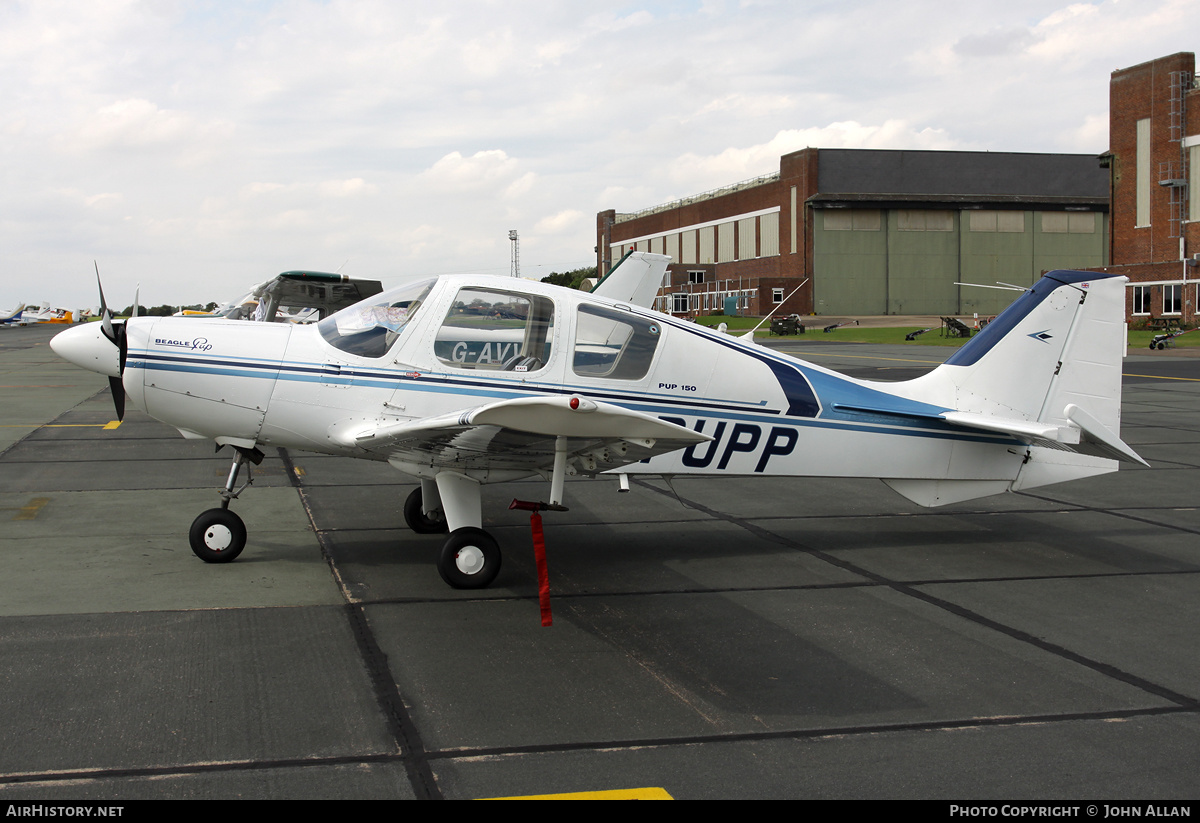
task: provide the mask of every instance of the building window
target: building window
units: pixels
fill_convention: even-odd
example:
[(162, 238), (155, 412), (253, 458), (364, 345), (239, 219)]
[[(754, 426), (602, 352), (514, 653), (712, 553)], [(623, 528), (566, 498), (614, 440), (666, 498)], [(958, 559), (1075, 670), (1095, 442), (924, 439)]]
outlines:
[(1043, 212), (1041, 215), (1042, 233), (1094, 234), (1096, 230), (1095, 212)]
[(838, 209), (823, 211), (823, 228), (827, 231), (871, 231), (878, 232), (881, 228), (881, 211), (876, 209)]
[(1151, 158), (1150, 153), (1151, 147), (1150, 118), (1137, 121), (1136, 127), (1136, 222), (1135, 227), (1148, 227), (1150, 223), (1151, 175)]
[(1200, 143), (1192, 145), (1188, 148), (1189, 162), (1189, 184), (1188, 188), (1189, 204), (1188, 219), (1192, 221), (1200, 221)]
[(1182, 310), (1182, 284), (1176, 284), (1163, 286), (1163, 314), (1181, 314)]
[(688, 276), (688, 282), (692, 284), (699, 284), (704, 282), (704, 278), (705, 272), (702, 270), (690, 270), (687, 272)]
[(779, 304), (783, 302), (784, 298), (784, 288), (772, 288), (772, 300), (773, 304)]
[(897, 228), (901, 231), (935, 231), (948, 232), (953, 231), (953, 212), (946, 210), (897, 210)]
[(698, 262), (697, 257), (697, 234), (696, 230), (689, 230), (681, 233), (680, 237), (681, 249), (679, 262), (686, 264)]
[(672, 313), (687, 313), (688, 309), (688, 294), (681, 292), (672, 294)]
[(1133, 315), (1150, 315), (1150, 303), (1152, 288), (1149, 286), (1133, 286)]
[(760, 256), (767, 257), (779, 255), (779, 214), (778, 212), (760, 216)]
[(1025, 229), (1024, 211), (970, 210), (969, 215), (969, 232), (978, 232), (1023, 233)]
[(735, 222), (730, 221), (719, 225), (717, 229), (717, 237), (716, 262), (723, 263), (737, 260), (735, 244)]
[(757, 257), (757, 216), (738, 221), (737, 237), (738, 249), (738, 259), (747, 260)]

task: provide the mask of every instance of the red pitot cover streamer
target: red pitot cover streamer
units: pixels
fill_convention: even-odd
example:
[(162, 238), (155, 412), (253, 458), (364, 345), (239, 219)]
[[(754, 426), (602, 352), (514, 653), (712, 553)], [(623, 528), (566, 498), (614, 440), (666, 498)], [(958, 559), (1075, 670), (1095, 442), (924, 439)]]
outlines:
[(538, 576), (539, 588), (539, 599), (543, 627), (552, 626), (552, 620), (549, 585), (541, 516), (536, 510), (531, 516), (531, 530)]

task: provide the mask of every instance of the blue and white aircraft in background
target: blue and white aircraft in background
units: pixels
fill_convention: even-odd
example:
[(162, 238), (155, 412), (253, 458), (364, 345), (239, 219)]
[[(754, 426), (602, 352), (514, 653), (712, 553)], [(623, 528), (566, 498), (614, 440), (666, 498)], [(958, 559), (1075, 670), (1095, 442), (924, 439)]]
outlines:
[(877, 477), (917, 504), (935, 506), (1116, 471), (1120, 460), (1146, 464), (1120, 437), (1121, 363), (1125, 351), (1124, 278), (1096, 272), (1056, 271), (1046, 275), (940, 367), (910, 382), (882, 383), (851, 378), (738, 338), (660, 314), (632, 302), (637, 282), (653, 282), (655, 272), (629, 270), (621, 301), (571, 290), (507, 277), (457, 275), (418, 280), (380, 293), (309, 326), (199, 318), (146, 317), (89, 324), (60, 333), (51, 343), (56, 353), (76, 364), (109, 376), (119, 414), (127, 402), (195, 439), (210, 439), (237, 452), (219, 506), (197, 516), (190, 533), (192, 550), (207, 562), (232, 561), (246, 545), (246, 526), (229, 508), (242, 466), (262, 460), (264, 448), (278, 447), (383, 461), (421, 483), (404, 505), (407, 524), (418, 533), (449, 532), (436, 563), (443, 578), (454, 587), (479, 588), (493, 582), (502, 561), (497, 542), (482, 528), (481, 485), (539, 476), (549, 482), (547, 509), (561, 508), (567, 475), (615, 475), (626, 488), (629, 474), (679, 475)]

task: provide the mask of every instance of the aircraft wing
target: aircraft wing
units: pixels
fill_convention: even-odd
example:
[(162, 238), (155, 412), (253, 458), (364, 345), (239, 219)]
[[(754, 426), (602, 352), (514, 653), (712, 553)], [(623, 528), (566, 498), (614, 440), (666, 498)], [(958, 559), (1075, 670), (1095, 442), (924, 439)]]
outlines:
[(338, 440), (395, 462), (462, 470), (518, 470), (534, 472), (552, 469), (557, 437), (565, 437), (567, 454), (581, 474), (599, 473), (711, 439), (711, 437), (639, 412), (577, 396), (504, 400), (428, 419), (346, 430), (334, 434)]

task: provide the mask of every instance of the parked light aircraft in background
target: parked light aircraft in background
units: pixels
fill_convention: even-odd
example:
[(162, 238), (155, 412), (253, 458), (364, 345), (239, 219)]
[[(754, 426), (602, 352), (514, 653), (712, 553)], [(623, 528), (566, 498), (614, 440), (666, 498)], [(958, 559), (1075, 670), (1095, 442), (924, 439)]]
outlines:
[(26, 304), (20, 302), (15, 309), (0, 316), (0, 325), (8, 326), (11, 325), (26, 325), (21, 322), (21, 317), (26, 308)]
[(379, 281), (355, 279), (340, 274), (308, 271), (287, 271), (257, 286), (238, 300), (228, 303), (212, 312), (182, 311), (175, 316), (204, 317), (220, 317), (237, 320), (256, 320), (262, 322), (289, 322), (300, 323), (315, 322), (330, 314), (381, 292), (383, 287)]
[(236, 451), (220, 507), (198, 515), (189, 534), (193, 552), (210, 563), (234, 560), (246, 542), (245, 525), (229, 508), (242, 466), (262, 460), (264, 447), (280, 447), (384, 461), (420, 482), (403, 506), (408, 526), (420, 533), (449, 532), (436, 565), (452, 587), (481, 588), (495, 579), (502, 558), (495, 540), (482, 528), (481, 485), (541, 475), (549, 484), (547, 509), (561, 508), (567, 475), (615, 475), (626, 488), (629, 474), (876, 477), (921, 506), (935, 506), (1116, 471), (1120, 460), (1146, 464), (1120, 437), (1121, 362), (1125, 352), (1124, 277), (1092, 272), (1056, 271), (1045, 276), (936, 370), (907, 382), (883, 383), (854, 379), (716, 331), (599, 295), (506, 277), (454, 275), (413, 281), (348, 307), (311, 326), (150, 317), (90, 324), (63, 332), (51, 344), (59, 356), (109, 377), (120, 415), (125, 401), (176, 428), (187, 438), (211, 439)]
[(43, 303), (40, 307), (32, 304), (20, 305), (10, 313), (0, 319), (1, 325), (22, 326), (42, 323), (61, 324), (71, 324), (75, 322), (74, 313), (70, 310), (50, 307), (49, 303)]

